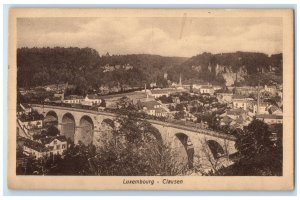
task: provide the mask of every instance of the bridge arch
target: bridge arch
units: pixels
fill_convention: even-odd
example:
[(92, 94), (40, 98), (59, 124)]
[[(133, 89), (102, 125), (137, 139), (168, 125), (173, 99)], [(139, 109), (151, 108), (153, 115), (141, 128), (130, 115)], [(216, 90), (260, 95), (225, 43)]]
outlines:
[(214, 159), (218, 159), (223, 156), (224, 156), (225, 152), (223, 148), (219, 143), (214, 140), (207, 140), (207, 144), (214, 158)]
[(87, 145), (93, 143), (94, 129), (94, 123), (91, 117), (87, 115), (85, 115), (81, 117), (79, 123), (79, 128), (76, 135), (75, 139), (75, 143), (78, 143), (80, 140), (83, 144)]
[(194, 159), (194, 154), (195, 150), (194, 149), (194, 145), (191, 140), (189, 136), (183, 133), (176, 133), (173, 142), (174, 142), (173, 146), (175, 146), (176, 152), (178, 155), (180, 159), (186, 160), (186, 162), (189, 168), (191, 168), (193, 167)]
[(74, 116), (70, 113), (65, 113), (62, 118), (61, 129), (61, 134), (66, 136), (66, 138), (71, 139), (74, 143), (74, 138), (76, 125)]
[(52, 110), (51, 110), (47, 112), (44, 119), (44, 126), (49, 127), (49, 126), (53, 126), (57, 127), (58, 123), (58, 116), (56, 112)]

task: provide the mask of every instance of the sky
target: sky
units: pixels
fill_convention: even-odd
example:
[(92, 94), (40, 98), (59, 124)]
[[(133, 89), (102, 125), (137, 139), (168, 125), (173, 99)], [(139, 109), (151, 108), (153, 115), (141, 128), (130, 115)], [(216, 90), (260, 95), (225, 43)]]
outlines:
[(166, 56), (173, 56), (190, 57), (205, 52), (220, 53), (240, 51), (261, 52), (268, 54), (282, 53), (282, 22), (281, 18), (263, 18), (259, 17), (245, 18), (241, 17), (229, 18), (190, 18), (176, 17), (168, 18), (166, 17), (136, 18), (58, 18), (19, 18), (17, 22), (17, 43), (18, 47), (79, 47), (81, 48), (88, 47), (96, 49), (100, 55), (107, 53), (112, 54), (138, 54), (142, 53)]

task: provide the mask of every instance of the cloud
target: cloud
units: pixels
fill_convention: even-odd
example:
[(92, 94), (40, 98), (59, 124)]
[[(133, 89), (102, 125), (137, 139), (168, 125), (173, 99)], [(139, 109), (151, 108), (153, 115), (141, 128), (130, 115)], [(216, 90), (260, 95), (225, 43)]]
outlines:
[(41, 47), (66, 46), (89, 47), (94, 48), (101, 54), (108, 52), (112, 54), (122, 54), (145, 53), (156, 54), (168, 56), (192, 56), (204, 52), (210, 52), (215, 53), (241, 51), (252, 51), (263, 52), (268, 54), (277, 53), (282, 51), (282, 23), (280, 19), (276, 18), (244, 18), (188, 18), (184, 24), (181, 18), (31, 18), (18, 20), (18, 47)]

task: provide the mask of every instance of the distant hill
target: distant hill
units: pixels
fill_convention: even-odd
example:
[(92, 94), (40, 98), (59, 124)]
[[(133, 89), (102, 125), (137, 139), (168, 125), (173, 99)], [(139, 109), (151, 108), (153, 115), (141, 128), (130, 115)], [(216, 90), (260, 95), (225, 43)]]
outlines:
[[(189, 58), (173, 57), (165, 57), (157, 55), (138, 54), (128, 55), (114, 55), (100, 56), (96, 50), (89, 48), (66, 48), (56, 47), (54, 48), (21, 48), (17, 50), (18, 82), (18, 87), (25, 87), (38, 86), (55, 83), (63, 83), (68, 82), (72, 84), (81, 85), (85, 87), (97, 87), (102, 84), (109, 85), (115, 85), (117, 84), (133, 86), (141, 86), (145, 83), (156, 82), (164, 82), (163, 76), (166, 71), (176, 65), (178, 65), (187, 60)], [(122, 68), (122, 67), (109, 72), (104, 72), (105, 66), (122, 66), (127, 65), (134, 67), (128, 71)]]
[(175, 67), (171, 70), (169, 70), (170, 78), (174, 80), (178, 80), (179, 74), (182, 74), (183, 79), (198, 79), (209, 82), (224, 83), (228, 81), (236, 81), (240, 84), (247, 84), (249, 85), (258, 84), (257, 77), (260, 77), (261, 79), (274, 78), (270, 81), (277, 82), (282, 82), (282, 54), (276, 54), (269, 56), (265, 54), (261, 53), (251, 52), (235, 52), (233, 53), (223, 53), (219, 54), (203, 53), (192, 57), (181, 64)]
[(112, 87), (117, 85), (121, 87), (130, 86), (140, 87), (147, 83), (155, 82), (161, 86), (166, 86), (167, 82), (163, 77), (167, 71), (169, 79), (177, 82), (181, 73), (183, 81), (194, 80), (208, 81), (213, 83), (226, 84), (235, 82), (237, 84), (257, 84), (259, 80), (271, 81), (278, 82), (282, 82), (282, 54), (278, 54), (269, 56), (263, 53), (241, 52), (217, 54), (203, 53), (190, 58), (176, 57), (167, 57), (156, 55), (141, 54), (123, 55), (110, 55), (100, 56), (96, 50), (89, 48), (78, 48), (74, 47), (66, 48), (57, 47), (53, 48), (21, 48), (17, 50), (17, 65), (18, 69), (17, 78), (18, 87), (24, 87), (41, 86), (49, 84), (63, 83), (67, 82), (79, 86), (84, 90), (97, 88), (101, 85)]

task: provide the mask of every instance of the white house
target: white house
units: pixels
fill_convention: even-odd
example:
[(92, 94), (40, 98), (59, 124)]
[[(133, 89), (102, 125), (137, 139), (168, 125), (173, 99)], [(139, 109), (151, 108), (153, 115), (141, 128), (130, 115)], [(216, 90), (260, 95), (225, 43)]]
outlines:
[(65, 136), (57, 136), (53, 137), (48, 137), (40, 139), (40, 141), (47, 149), (47, 154), (53, 153), (51, 154), (57, 154), (62, 155), (63, 151), (65, 151), (67, 148), (67, 140)]
[(81, 103), (84, 99), (84, 97), (83, 96), (71, 95), (69, 97), (68, 95), (65, 99), (64, 97), (63, 103), (74, 104), (81, 104)]
[(199, 90), (201, 94), (208, 94), (212, 95), (214, 92), (214, 88), (211, 86), (202, 86)]
[(84, 101), (81, 102), (81, 104), (86, 105), (99, 105), (102, 101), (100, 97), (100, 96), (93, 94), (89, 94), (85, 97)]

